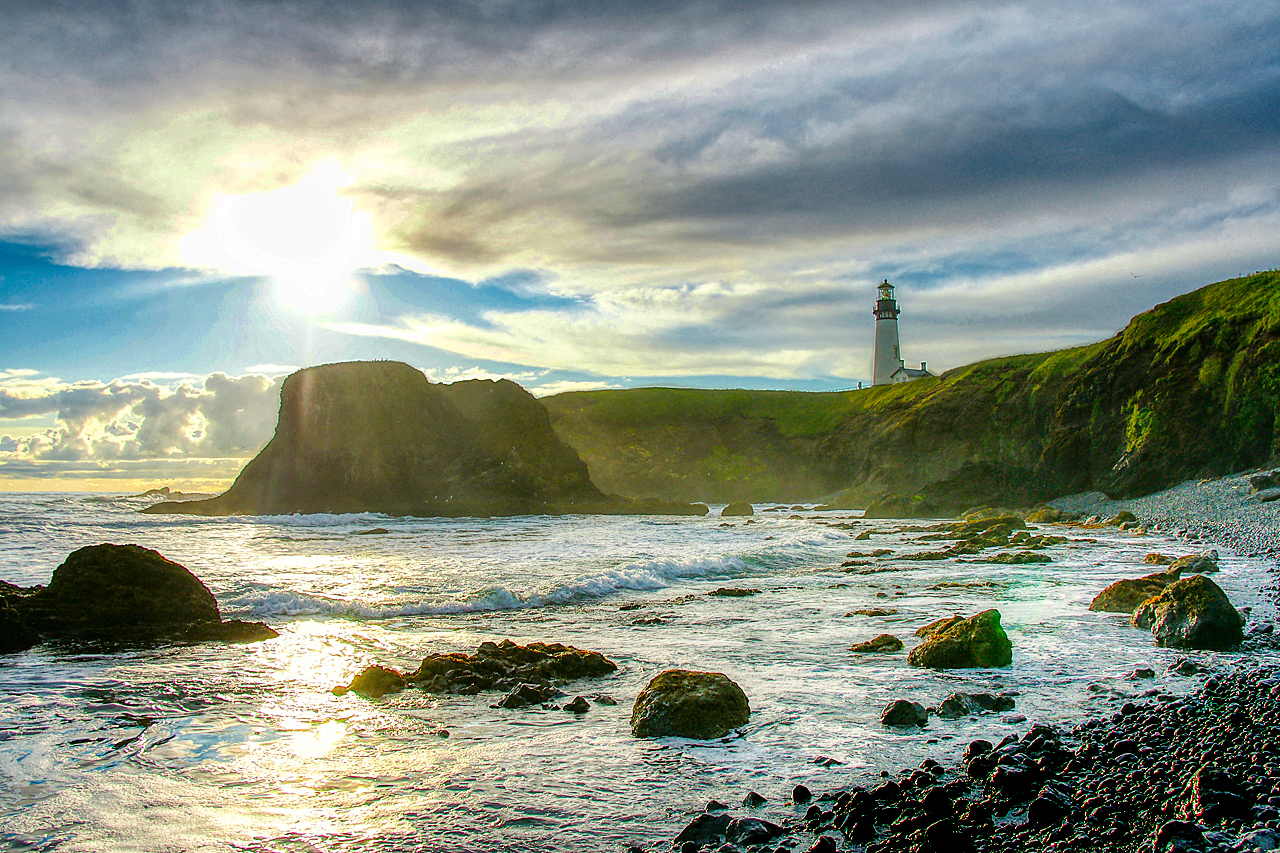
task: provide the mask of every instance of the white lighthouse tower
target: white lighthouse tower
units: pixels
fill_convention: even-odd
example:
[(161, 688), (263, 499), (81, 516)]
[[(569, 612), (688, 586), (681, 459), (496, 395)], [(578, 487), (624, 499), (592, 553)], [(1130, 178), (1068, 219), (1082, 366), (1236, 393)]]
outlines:
[(886, 279), (878, 288), (878, 299), (873, 313), (876, 318), (873, 364), (873, 385), (885, 385), (893, 383), (893, 374), (905, 366), (901, 358), (897, 318), (901, 314), (894, 297), (894, 288)]

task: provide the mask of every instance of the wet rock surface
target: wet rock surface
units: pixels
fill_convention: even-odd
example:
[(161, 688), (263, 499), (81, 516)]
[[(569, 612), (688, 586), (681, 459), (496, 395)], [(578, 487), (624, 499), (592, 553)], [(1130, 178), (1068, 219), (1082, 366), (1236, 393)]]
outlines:
[(1136, 627), (1150, 629), (1157, 645), (1179, 648), (1198, 649), (1226, 649), (1239, 643), (1243, 638), (1243, 618), (1230, 602), (1223, 591), (1210, 579), (1201, 574), (1172, 583), (1157, 596), (1147, 600), (1134, 611), (1131, 623)]
[(712, 739), (725, 736), (748, 722), (750, 711), (748, 699), (739, 686), (723, 674), (685, 670), (669, 670), (654, 677), (636, 698), (631, 718), (632, 733), (637, 737), (650, 738), (674, 736), (696, 739)]
[(782, 834), (755, 844), (730, 839), (727, 830), (737, 817), (731, 812), (717, 812), (714, 822), (701, 815), (677, 838), (672, 850), (740, 851), (864, 850), (868, 853), (1065, 851), (1225, 853), (1276, 849), (1280, 830), (1280, 669), (1250, 667), (1209, 677), (1199, 690), (1185, 697), (1154, 696), (1144, 703), (1127, 703), (1120, 712), (1093, 718), (1067, 731), (1039, 725), (996, 744), (979, 739), (969, 744), (959, 761), (946, 767), (931, 759), (886, 779), (853, 777), (846, 788), (830, 791), (793, 797), (795, 816), (779, 823)]
[(941, 626), (927, 637), (924, 642), (909, 652), (909, 662), (915, 666), (937, 668), (980, 668), (1008, 666), (1012, 659), (1012, 646), (1000, 623), (999, 610), (991, 609), (965, 619)]
[(890, 653), (901, 651), (904, 647), (903, 642), (895, 636), (888, 634), (881, 634), (871, 639), (851, 646), (851, 652), (862, 654), (875, 653)]
[(600, 653), (555, 643), (535, 642), (522, 646), (508, 639), (497, 643), (484, 641), (472, 655), (458, 652), (435, 654), (426, 657), (414, 672), (405, 674), (377, 665), (367, 667), (346, 686), (333, 689), (339, 695), (348, 691), (371, 697), (379, 696), (411, 684), (431, 693), (473, 695), (484, 691), (497, 690), (506, 691), (506, 696), (492, 707), (513, 708), (544, 703), (562, 694), (557, 685), (571, 680), (608, 675), (617, 669), (616, 664)]
[(106, 646), (137, 646), (168, 642), (250, 642), (274, 637), (278, 634), (264, 624), (222, 619), (215, 598), (205, 585), (186, 568), (143, 546), (107, 543), (79, 548), (54, 570), (48, 585), (25, 588), (6, 583), (0, 585), (0, 652), (20, 651), (45, 641)]
[[(1131, 613), (1146, 600), (1162, 593), (1168, 585), (1178, 580), (1181, 570), (1172, 568), (1166, 571), (1155, 573), (1139, 578), (1127, 578), (1116, 581), (1104, 588), (1091, 602), (1088, 610), (1100, 612)], [(1151, 557), (1161, 555), (1147, 555)]]

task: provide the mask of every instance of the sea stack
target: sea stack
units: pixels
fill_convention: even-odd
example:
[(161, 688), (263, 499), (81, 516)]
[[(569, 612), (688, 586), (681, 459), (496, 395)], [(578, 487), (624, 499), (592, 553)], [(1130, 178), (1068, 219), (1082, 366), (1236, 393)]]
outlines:
[(144, 512), (211, 515), (375, 512), (421, 516), (466, 516), (552, 514), (575, 512), (661, 512), (696, 515), (704, 506), (642, 504), (602, 494), (590, 480), (585, 462), (553, 432), (547, 412), (533, 396), (511, 381), (474, 380), (447, 385), (432, 384), (420, 371), (404, 363), (383, 361), (331, 364), (299, 370), (283, 382), (278, 423), (272, 441), (248, 463), (227, 492), (209, 500), (158, 503)]

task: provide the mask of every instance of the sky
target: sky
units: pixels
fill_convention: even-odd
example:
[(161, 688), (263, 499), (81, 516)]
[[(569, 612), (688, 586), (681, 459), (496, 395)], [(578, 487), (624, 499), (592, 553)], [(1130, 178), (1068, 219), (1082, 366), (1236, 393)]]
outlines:
[(272, 434), (281, 379), (298, 366), (383, 357), (413, 363), (433, 381), (509, 376), (540, 396), (575, 389), (669, 385), (827, 390), (854, 388), (870, 377), (875, 285), (888, 278), (898, 290), (903, 358), (937, 372), (987, 357), (1102, 341), (1151, 306), (1214, 281), (1276, 267), (1280, 232), (1280, 6), (1270, 0), (1019, 2), (581, 2), (484, 0), (317, 2), (43, 0), (5, 3), (0, 31), (0, 459), (0, 489), (221, 489)]

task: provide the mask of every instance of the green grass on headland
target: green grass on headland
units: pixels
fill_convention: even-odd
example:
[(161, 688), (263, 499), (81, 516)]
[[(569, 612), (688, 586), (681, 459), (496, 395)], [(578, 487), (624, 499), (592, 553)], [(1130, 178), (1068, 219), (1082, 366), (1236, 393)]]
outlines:
[(1003, 491), (1006, 499), (1034, 500), (1065, 489), (1104, 488), (1121, 495), (1153, 490), (1192, 476), (1238, 470), (1277, 457), (1276, 412), (1280, 391), (1280, 274), (1273, 271), (1214, 284), (1170, 301), (1134, 318), (1120, 334), (1105, 342), (1060, 351), (990, 359), (950, 370), (938, 378), (844, 392), (749, 391), (660, 388), (574, 392), (544, 399), (557, 432), (587, 460), (594, 481), (606, 491), (674, 500), (814, 501), (837, 494), (862, 505), (879, 496), (927, 494), (947, 504), (985, 491)]

